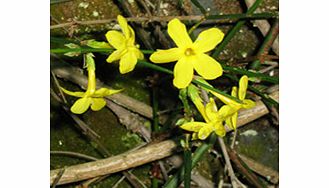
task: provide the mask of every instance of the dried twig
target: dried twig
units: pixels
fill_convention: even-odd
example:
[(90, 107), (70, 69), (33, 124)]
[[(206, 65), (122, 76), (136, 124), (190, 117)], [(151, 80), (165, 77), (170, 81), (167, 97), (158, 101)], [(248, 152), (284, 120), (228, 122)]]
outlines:
[(132, 131), (132, 132), (136, 133), (136, 132), (143, 137), (146, 142), (150, 142), (151, 140), (151, 134), (150, 130), (147, 129), (144, 124), (147, 120), (135, 114), (119, 105), (118, 105), (110, 100), (107, 99), (106, 102), (107, 107), (111, 109), (117, 116), (119, 120), (120, 123), (126, 126), (127, 129)]
[(66, 155), (75, 157), (84, 159), (94, 161), (98, 160), (99, 159), (88, 155), (87, 155), (75, 152), (67, 151), (50, 151), (50, 154), (55, 155)]
[(223, 154), (226, 164), (231, 181), (233, 188), (246, 188), (246, 186), (242, 183), (239, 180), (235, 175), (233, 168), (230, 161), (230, 158), (227, 151), (226, 146), (223, 139), (220, 137), (219, 136), (218, 140), (223, 153)]
[[(103, 175), (110, 174), (131, 168), (169, 156), (174, 152), (178, 145), (172, 140), (168, 140), (162, 142), (151, 145), (140, 149), (133, 152), (126, 153), (112, 157), (96, 161), (68, 167), (62, 177), (58, 183), (59, 185), (83, 180)], [(50, 173), (50, 183), (53, 183), (58, 173), (61, 169), (57, 170), (52, 170)]]
[(55, 84), (57, 87), (59, 91), (60, 95), (62, 99), (65, 104), (67, 103), (67, 101), (63, 92), (60, 88), (60, 84), (59, 84), (58, 80), (53, 72), (51, 70), (51, 74), (54, 80)]
[(51, 183), (52, 187), (53, 188), (55, 188), (63, 175), (64, 171), (65, 173), (66, 168), (61, 168), (63, 169), (60, 169), (56, 175), (54, 180), (52, 184)]
[[(263, 36), (267, 36), (266, 35), (270, 29), (271, 26), (270, 25), (267, 20), (254, 20), (256, 26), (257, 24), (257, 26), (263, 35)], [(272, 49), (278, 56), (279, 54), (279, 37), (276, 37), (276, 38), (272, 45)], [(255, 2), (255, 0), (245, 0), (245, 2), (248, 8), (250, 8)], [(255, 13), (259, 13), (261, 11), (257, 10), (256, 9)]]
[(248, 170), (242, 163), (242, 162), (237, 155), (235, 151), (228, 148), (228, 153), (231, 160), (233, 161), (236, 166), (245, 177), (257, 188), (261, 188), (265, 187), (263, 185), (258, 179), (256, 175), (249, 171)]
[(240, 158), (251, 170), (264, 177), (271, 182), (271, 183), (276, 184), (279, 182), (279, 173), (271, 168), (268, 167), (256, 161), (245, 156), (241, 154), (238, 154), (238, 155)]
[[(190, 15), (188, 16), (161, 16), (139, 17), (127, 17), (126, 19), (131, 22), (167, 22), (175, 18), (176, 18), (182, 21), (197, 21), (197, 22), (205, 18), (204, 17), (203, 15)], [(50, 28), (51, 30), (66, 27), (71, 27), (75, 25), (87, 25), (106, 24), (118, 21), (117, 20), (116, 18), (112, 18), (108, 19), (96, 20), (81, 21), (75, 20), (70, 22), (57, 24), (55, 25), (51, 25)], [(215, 17), (217, 18), (208, 18), (210, 19), (202, 23), (207, 24), (212, 24), (217, 23), (221, 20), (226, 20), (228, 19), (235, 20), (243, 18), (260, 18), (265, 17), (274, 16), (274, 14), (272, 15), (256, 14), (252, 15), (238, 14), (233, 14), (231, 15), (219, 15)], [(231, 19), (230, 16), (235, 16)]]

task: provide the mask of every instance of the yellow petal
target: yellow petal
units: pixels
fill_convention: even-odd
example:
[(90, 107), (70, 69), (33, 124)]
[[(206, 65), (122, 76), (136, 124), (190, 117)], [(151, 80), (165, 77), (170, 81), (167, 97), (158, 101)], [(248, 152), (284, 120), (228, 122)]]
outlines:
[(230, 116), (231, 116), (238, 111), (238, 108), (235, 108), (229, 105), (225, 105), (221, 107), (218, 112), (218, 116), (222, 119), (226, 119)]
[(238, 112), (235, 113), (227, 119), (225, 120), (227, 121), (225, 121), (229, 128), (235, 130), (237, 126), (237, 122)]
[(116, 50), (111, 54), (110, 55), (106, 60), (109, 64), (110, 63), (114, 61), (119, 60), (126, 51), (127, 50)]
[(121, 74), (123, 74), (127, 73), (131, 71), (135, 68), (135, 66), (137, 63), (137, 58), (135, 54), (129, 51), (121, 57), (119, 69)]
[(221, 122), (217, 123), (215, 125), (215, 132), (218, 136), (223, 137), (225, 136), (226, 132), (225, 128), (222, 124)]
[(98, 111), (102, 109), (106, 104), (106, 101), (102, 98), (92, 98), (91, 107), (92, 110), (94, 111)]
[(214, 129), (214, 127), (208, 124), (207, 125), (207, 126), (202, 127), (199, 132), (198, 135), (199, 139), (204, 140), (211, 134), (209, 133), (212, 133)]
[(65, 93), (72, 96), (78, 97), (82, 97), (86, 94), (83, 92), (72, 92), (65, 89), (61, 87), (59, 88)]
[(130, 48), (129, 51), (130, 51), (136, 55), (134, 56), (138, 57), (136, 58), (141, 60), (144, 59), (144, 54), (137, 48)]
[(155, 52), (150, 56), (150, 60), (155, 63), (166, 63), (171, 62), (178, 61), (179, 58), (183, 56), (183, 53), (181, 49), (177, 48), (170, 48), (172, 49), (164, 50), (158, 50)]
[(127, 39), (131, 37), (131, 32), (130, 34), (131, 30), (129, 28), (127, 21), (123, 16), (119, 15), (118, 14), (117, 19), (119, 24), (122, 30), (122, 31)]
[(249, 99), (245, 99), (244, 98), (242, 107), (247, 109), (252, 108), (257, 104), (253, 101)]
[(126, 40), (128, 41), (127, 44), (132, 46), (133, 44), (134, 46), (135, 40), (135, 34), (133, 29), (128, 25), (129, 33), (130, 31), (130, 37)]
[(193, 65), (193, 66), (198, 74), (202, 76), (205, 79), (214, 79), (222, 75), (223, 70), (222, 69), (221, 65), (215, 60), (211, 57), (205, 54), (202, 53), (191, 57)]
[(179, 59), (174, 68), (174, 78), (173, 82), (174, 86), (180, 89), (185, 88), (191, 83), (193, 76), (193, 67), (191, 63), (187, 61), (189, 59), (184, 57)]
[(111, 95), (122, 91), (123, 89), (118, 90), (114, 90), (105, 88), (101, 88), (97, 90), (92, 97), (102, 97)]
[(232, 86), (231, 96), (236, 97), (238, 97), (238, 89), (235, 85), (233, 88)]
[(117, 31), (111, 30), (113, 31), (108, 31), (105, 36), (106, 36), (107, 41), (116, 49), (121, 49), (125, 48), (126, 44), (126, 40), (123, 34)]
[(186, 26), (182, 23), (177, 18), (173, 18), (168, 24), (168, 33), (169, 35), (173, 40), (178, 47), (182, 47), (183, 48), (187, 46), (192, 45), (192, 41), (189, 36), (186, 29)]
[(245, 98), (248, 85), (248, 77), (245, 75), (241, 77), (239, 83), (239, 95), (238, 95), (240, 100), (246, 99)]
[(214, 121), (218, 120), (219, 117), (217, 113), (217, 107), (214, 100), (211, 98), (210, 97), (210, 102), (208, 103), (207, 104), (205, 108), (207, 118), (209, 119), (205, 121), (209, 122), (207, 123), (212, 122), (216, 122)]
[(93, 100), (89, 97), (82, 97), (84, 98), (79, 99), (75, 102), (71, 108), (71, 111), (76, 114), (81, 114), (85, 112), (89, 107), (91, 103), (91, 100)]
[(203, 52), (207, 52), (215, 48), (217, 44), (218, 44), (222, 41), (224, 37), (224, 33), (220, 30), (216, 28), (211, 28), (200, 33), (198, 37), (194, 43), (194, 45), (197, 50), (198, 51)]
[(235, 101), (225, 96), (213, 91), (210, 91), (210, 92), (224, 103), (228, 105), (229, 105), (240, 106), (238, 105), (240, 104)]
[(200, 122), (187, 122), (189, 123), (185, 123), (179, 127), (181, 128), (188, 131), (197, 132), (203, 127), (207, 125), (206, 123)]

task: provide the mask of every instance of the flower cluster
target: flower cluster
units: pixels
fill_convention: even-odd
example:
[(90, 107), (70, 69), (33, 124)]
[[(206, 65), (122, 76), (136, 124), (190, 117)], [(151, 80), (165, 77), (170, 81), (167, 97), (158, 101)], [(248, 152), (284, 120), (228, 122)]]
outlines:
[(237, 87), (233, 87), (232, 92), (232, 96), (236, 97), (243, 102), (239, 103), (225, 96), (212, 91), (209, 91), (224, 103), (226, 103), (217, 111), (217, 107), (213, 98), (210, 98), (210, 101), (204, 106), (200, 97), (197, 92), (198, 92), (193, 85), (189, 86), (188, 90), (190, 98), (195, 105), (198, 110), (203, 117), (206, 122), (189, 122), (182, 125), (179, 127), (185, 130), (194, 132), (193, 137), (194, 139), (198, 138), (202, 140), (206, 139), (213, 131), (219, 136), (224, 137), (226, 132), (223, 123), (224, 121), (228, 127), (235, 130), (237, 126), (238, 111), (243, 108), (247, 109), (252, 107), (256, 104), (251, 100), (245, 98), (248, 85), (248, 76), (242, 76), (239, 82), (239, 90)]
[[(194, 121), (183, 123), (180, 127), (185, 130), (192, 131), (194, 139), (198, 139), (205, 140), (213, 131), (222, 138), (226, 133), (224, 121), (229, 128), (236, 130), (237, 124), (238, 110), (245, 108), (251, 108), (256, 104), (252, 101), (245, 98), (248, 85), (248, 76), (242, 76), (239, 82), (239, 88), (233, 86), (231, 94), (231, 98), (209, 90), (206, 90), (211, 93), (225, 104), (218, 110), (214, 99), (211, 97), (205, 105), (199, 95), (199, 89), (191, 83), (194, 75), (194, 70), (201, 76), (203, 81), (215, 79), (221, 76), (223, 72), (221, 65), (214, 59), (206, 54), (216, 47), (224, 38), (224, 33), (215, 27), (201, 32), (194, 42), (190, 38), (185, 25), (176, 18), (168, 22), (168, 33), (177, 47), (164, 50), (159, 49), (150, 56), (150, 60), (155, 63), (167, 63), (177, 61), (173, 71), (174, 73), (173, 85), (180, 89), (187, 89), (189, 96), (202, 116), (205, 122)], [(126, 19), (119, 14), (117, 18), (121, 28), (121, 32), (114, 30), (109, 31), (105, 34), (108, 43), (90, 40), (87, 45), (94, 48), (107, 48), (111, 47), (116, 48), (114, 52), (110, 54), (106, 61), (110, 63), (119, 60), (119, 70), (121, 74), (131, 72), (135, 67), (138, 61), (144, 59), (144, 55), (140, 49), (138, 44), (135, 44), (135, 35), (134, 31), (128, 24)], [(89, 107), (95, 111), (102, 109), (107, 104), (103, 97), (120, 92), (122, 90), (111, 90), (106, 88), (96, 89), (95, 66), (93, 55), (88, 52), (86, 59), (88, 74), (88, 86), (86, 92), (72, 92), (65, 89), (61, 88), (65, 93), (76, 97), (80, 97), (71, 108), (72, 113), (80, 114), (84, 113)], [(236, 97), (240, 102), (231, 99)]]
[[(193, 43), (189, 36), (185, 25), (176, 18), (168, 22), (168, 33), (175, 43), (177, 47), (166, 50), (158, 50), (150, 56), (150, 60), (155, 63), (167, 63), (177, 61), (177, 62), (174, 68), (174, 78), (173, 82), (174, 86), (180, 89), (185, 88), (190, 84), (193, 78), (194, 70), (205, 79), (210, 80), (215, 79), (222, 75), (223, 70), (220, 64), (214, 59), (205, 53), (207, 53), (213, 49), (222, 41), (224, 34), (222, 31), (216, 28), (212, 28), (201, 32), (195, 41)], [(118, 31), (109, 31), (105, 34), (108, 41), (116, 50), (107, 58), (107, 62), (111, 63), (112, 62), (120, 59), (120, 73), (124, 74), (133, 70), (138, 60), (144, 58), (143, 54), (135, 44), (135, 35), (133, 30), (127, 23), (126, 19), (120, 15), (117, 18), (123, 34)]]

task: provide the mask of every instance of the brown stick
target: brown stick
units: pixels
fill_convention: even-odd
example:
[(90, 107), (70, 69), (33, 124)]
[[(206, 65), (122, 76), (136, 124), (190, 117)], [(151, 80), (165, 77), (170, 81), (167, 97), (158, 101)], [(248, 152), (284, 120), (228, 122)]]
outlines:
[[(268, 32), (269, 31), (271, 26), (268, 22), (267, 20), (254, 20), (256, 26), (257, 24), (257, 26), (261, 32), (263, 36), (266, 36)], [(279, 38), (278, 35), (275, 39), (275, 40), (272, 45), (272, 49), (275, 53), (275, 54), (279, 55)], [(248, 8), (249, 8), (254, 4), (256, 0), (245, 0), (245, 2)], [(256, 9), (255, 13), (259, 13), (261, 11), (257, 10)]]
[(271, 183), (276, 184), (279, 182), (279, 173), (271, 168), (264, 165), (252, 159), (241, 154), (238, 154), (238, 155), (243, 162), (253, 171), (262, 176), (268, 179)]
[(229, 158), (233, 161), (236, 166), (246, 177), (256, 188), (262, 188), (264, 187), (260, 181), (258, 179), (256, 175), (248, 171), (248, 169), (244, 167), (244, 166), (239, 159), (239, 157), (233, 149), (232, 151), (229, 147), (228, 150)]
[[(133, 152), (128, 153), (124, 153), (113, 157), (108, 158), (73, 166), (67, 167), (64, 173), (58, 183), (58, 185), (79, 181), (103, 175), (122, 171), (134, 167), (169, 156), (174, 153), (175, 149), (177, 148), (177, 144), (173, 140), (168, 140), (162, 142), (145, 147)], [(52, 184), (61, 169), (56, 170), (52, 170), (50, 173), (50, 184)]]

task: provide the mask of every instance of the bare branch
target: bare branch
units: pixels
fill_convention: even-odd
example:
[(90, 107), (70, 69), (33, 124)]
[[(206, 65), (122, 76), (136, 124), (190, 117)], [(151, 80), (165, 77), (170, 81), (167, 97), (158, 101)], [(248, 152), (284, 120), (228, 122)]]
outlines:
[[(58, 185), (79, 181), (95, 177), (122, 171), (154, 161), (164, 158), (173, 154), (178, 145), (172, 140), (168, 140), (162, 142), (147, 146), (133, 152), (125, 153), (112, 157), (82, 164), (67, 167), (61, 178), (58, 183)], [(50, 173), (50, 183), (52, 184), (57, 176), (61, 169), (56, 170), (52, 170)]]

